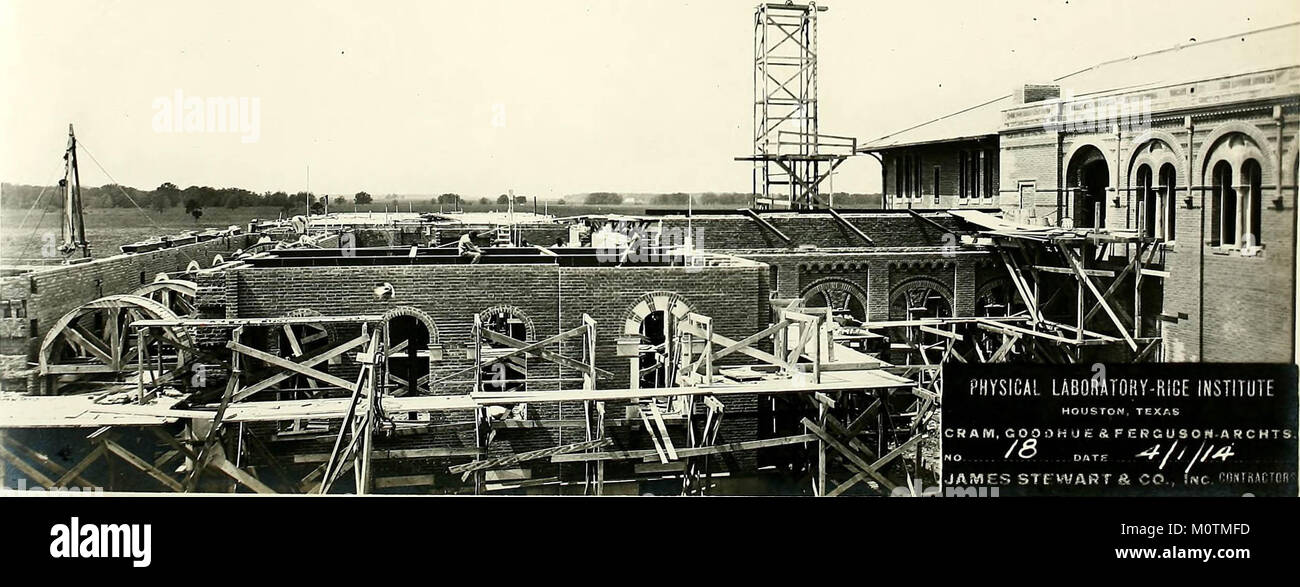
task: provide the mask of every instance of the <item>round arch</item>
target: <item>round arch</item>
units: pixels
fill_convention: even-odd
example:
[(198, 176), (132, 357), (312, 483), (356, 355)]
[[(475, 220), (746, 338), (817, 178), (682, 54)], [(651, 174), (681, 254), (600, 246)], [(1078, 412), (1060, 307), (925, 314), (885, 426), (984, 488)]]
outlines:
[(989, 306), (1001, 306), (1002, 311), (996, 315), (1010, 316), (1024, 310), (1024, 304), (1015, 289), (1009, 277), (1004, 275), (990, 279), (979, 286), (974, 295), (976, 315), (991, 315)]
[(1159, 170), (1165, 163), (1173, 164), (1176, 174), (1176, 179), (1180, 185), (1186, 185), (1188, 181), (1188, 174), (1186, 168), (1186, 153), (1178, 145), (1175, 139), (1169, 132), (1151, 130), (1138, 137), (1134, 147), (1129, 154), (1125, 174), (1130, 186), (1138, 168), (1143, 162), (1150, 165), (1153, 170)]
[[(138, 369), (133, 356), (138, 356), (137, 340), (130, 324), (139, 319), (179, 320), (179, 316), (163, 304), (150, 298), (132, 295), (111, 295), (83, 304), (60, 317), (44, 336), (38, 349), (38, 367), (42, 375), (59, 375), (83, 372), (115, 379), (120, 375)], [(194, 345), (191, 335), (187, 329), (180, 327), (165, 327), (161, 329), (163, 338), (177, 344), (177, 363), (183, 363), (183, 349)], [(107, 341), (122, 341), (115, 345)]]
[(400, 317), (411, 317), (416, 319), (422, 323), (428, 329), (430, 342), (435, 343), (439, 341), (439, 335), (436, 323), (431, 315), (417, 308), (409, 306), (398, 306), (386, 312), (382, 315), (381, 320), (386, 323)]
[(865, 321), (869, 312), (868, 293), (855, 283), (842, 277), (825, 277), (814, 281), (803, 288), (800, 295), (806, 307), (824, 307), (831, 308), (835, 317), (850, 318), (859, 321)]
[(1072, 143), (1062, 160), (1064, 169), (1068, 170), (1078, 154), (1086, 149), (1090, 147), (1094, 149), (1100, 153), (1108, 168), (1112, 170), (1119, 168), (1118, 162), (1114, 160), (1113, 149), (1108, 149), (1097, 140), (1090, 138), (1080, 138)]
[[(654, 291), (646, 294), (637, 299), (624, 314), (623, 336), (637, 336), (637, 353), (630, 357), (630, 382), (633, 386), (648, 388), (668, 386), (672, 384), (671, 372), (677, 358), (673, 343), (677, 322), (693, 311), (692, 305), (678, 293), (665, 291)], [(675, 409), (673, 399), (664, 398), (661, 407), (671, 412)]]
[[(1230, 121), (1217, 126), (1205, 139), (1197, 153), (1197, 176), (1203, 184), (1212, 165), (1223, 158), (1219, 157), (1211, 158), (1221, 142), (1232, 134), (1242, 134), (1249, 138), (1258, 152), (1258, 161), (1261, 165), (1263, 177), (1270, 177), (1277, 163), (1267, 152), (1268, 137), (1255, 125), (1239, 121)], [(1240, 165), (1240, 161), (1230, 161), (1235, 170)]]
[[(439, 332), (435, 321), (427, 312), (411, 306), (399, 306), (384, 313), (381, 318), (385, 326), (384, 350), (387, 363), (385, 372), (390, 384), (395, 384), (393, 395), (415, 394), (427, 390), (428, 380), (433, 368), (434, 358), (431, 347), (439, 342)], [(421, 326), (428, 335), (422, 338), (418, 334)], [(419, 360), (421, 353), (427, 354), (427, 360)], [(394, 329), (398, 331), (395, 342)]]
[(533, 320), (524, 312), (516, 306), (510, 305), (497, 305), (482, 310), (478, 315), (480, 323), (488, 323), (496, 317), (502, 315), (506, 315), (518, 320), (523, 324), (525, 332), (525, 341), (532, 341), (536, 340), (536, 332)]
[(628, 335), (639, 334), (642, 322), (654, 311), (664, 311), (669, 313), (676, 319), (684, 318), (688, 314), (693, 311), (693, 306), (682, 296), (676, 292), (662, 291), (656, 291), (645, 294), (636, 300), (624, 313), (624, 321), (623, 334)]
[(1117, 188), (1117, 162), (1113, 160), (1114, 156), (1093, 141), (1087, 140), (1071, 146), (1064, 168), (1065, 175), (1062, 179), (1062, 186), (1069, 195), (1061, 221), (1068, 217), (1075, 228), (1106, 227), (1109, 195)]
[(890, 305), (891, 311), (902, 297), (912, 290), (927, 289), (935, 292), (942, 296), (950, 311), (955, 313), (955, 304), (951, 288), (934, 278), (923, 276), (917, 276), (905, 280), (892, 289), (890, 295)]

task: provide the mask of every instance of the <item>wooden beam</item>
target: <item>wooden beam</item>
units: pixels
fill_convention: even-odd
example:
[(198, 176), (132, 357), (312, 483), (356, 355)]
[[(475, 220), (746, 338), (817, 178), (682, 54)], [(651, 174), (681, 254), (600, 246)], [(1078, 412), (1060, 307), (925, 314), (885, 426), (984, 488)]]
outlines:
[(44, 474), (21, 459), (10, 451), (2, 444), (0, 444), (0, 460), (3, 460), (11, 465), (46, 489), (53, 487), (56, 483)]
[[(1030, 267), (1037, 271), (1052, 273), (1057, 274), (1074, 275), (1074, 271), (1071, 268), (1039, 265), (1034, 265)], [(1096, 277), (1115, 277), (1116, 273), (1110, 270), (1086, 269), (1085, 274)]]
[[(760, 360), (775, 366), (785, 367), (785, 363), (780, 359), (772, 354), (756, 349), (751, 346), (742, 345), (740, 342), (714, 332), (713, 337), (715, 344), (726, 345), (723, 350), (735, 347), (733, 353), (737, 352)], [(680, 331), (702, 338), (707, 338), (707, 333), (692, 324), (680, 324)]]
[(320, 324), (370, 322), (379, 322), (383, 320), (383, 315), (353, 315), (351, 316), (312, 316), (290, 317), (250, 318), (211, 319), (200, 318), (162, 319), (139, 320), (132, 323), (132, 327), (143, 328), (166, 327), (195, 327), (199, 328), (210, 327), (263, 326), (277, 326), (287, 324)]
[[(362, 335), (322, 353), (298, 362), (301, 366), (309, 368), (344, 354), (354, 348), (367, 342), (370, 336)], [(293, 373), (279, 373), (236, 392), (231, 400), (235, 402), (240, 402), (260, 392), (288, 379), (294, 375)]]
[(535, 343), (529, 343), (483, 328), (479, 328), (484, 337), (494, 342), (512, 347), (514, 351), (479, 365), (478, 369), (496, 362), (504, 361), (510, 357), (523, 353), (535, 354), (543, 359), (583, 373), (593, 373), (602, 378), (613, 378), (613, 373), (583, 363), (542, 347), (582, 334), (586, 332), (587, 326), (583, 325), (561, 334)]
[(679, 458), (671, 439), (668, 429), (657, 406), (657, 401), (651, 400), (646, 403), (649, 407), (652, 418), (660, 434), (662, 441), (664, 450), (667, 454), (668, 459), (675, 461)]
[[(745, 348), (751, 347), (755, 343), (765, 339), (771, 336), (782, 329), (787, 327), (792, 323), (787, 319), (783, 319), (772, 325), (743, 339), (731, 343), (726, 346), (712, 355), (713, 361), (717, 361), (736, 352), (740, 352)], [(720, 336), (714, 333), (714, 343), (718, 345)]]
[(1080, 261), (1068, 247), (1060, 246), (1059, 248), (1076, 272), (1077, 277), (1093, 295), (1119, 331), (1132, 350), (1136, 352), (1138, 350), (1137, 345), (1128, 331), (1128, 327), (1123, 323), (1107, 301), (1105, 297), (1092, 282), (1091, 278), (1084, 273), (1084, 269)]
[[(455, 447), (428, 447), (430, 448), (376, 450), (372, 451), (372, 459), (412, 459), (454, 457), (476, 457), (483, 454), (483, 450), (472, 447), (461, 448)], [(326, 463), (329, 459), (330, 453), (311, 453), (293, 455), (293, 463)]]
[(456, 474), (469, 473), (474, 471), (513, 464), (563, 454), (607, 447), (613, 444), (613, 440), (609, 438), (582, 442), (525, 452), (503, 457), (475, 461), (449, 467), (449, 471)]
[(829, 207), (826, 210), (834, 220), (835, 220), (869, 245), (875, 245), (874, 241), (855, 225), (850, 222), (837, 211)]
[(763, 218), (750, 208), (742, 208), (737, 210), (757, 223), (763, 228), (776, 236), (786, 244), (790, 246), (794, 244), (793, 240)]
[[(65, 476), (69, 473), (69, 469), (46, 456), (10, 438), (10, 448), (16, 452), (42, 465), (57, 475)], [(87, 488), (93, 488), (96, 486), (82, 478), (75, 472), (70, 478), (70, 480), (75, 480), (78, 485)], [(60, 486), (59, 482), (55, 481), (54, 486)], [(63, 476), (58, 479), (63, 482)]]
[(174, 491), (181, 492), (185, 490), (184, 486), (152, 465), (128, 450), (109, 439), (105, 438), (100, 441), (101, 445), (107, 450), (148, 475)]
[(247, 346), (232, 340), (226, 343), (226, 347), (231, 350), (250, 357), (258, 359), (278, 367), (289, 370), (301, 375), (351, 391), (356, 391), (355, 384), (339, 377), (310, 368), (294, 362)]
[[(746, 441), (701, 447), (682, 448), (677, 450), (680, 458), (720, 454), (730, 452), (759, 449), (792, 444), (798, 444), (817, 441), (817, 437), (813, 433), (793, 436), (751, 441)], [(657, 453), (653, 450), (630, 450), (599, 453), (581, 453), (558, 455), (551, 457), (551, 462), (557, 463), (566, 462), (601, 461), (655, 458)]]
[(209, 462), (207, 466), (221, 472), (229, 477), (259, 494), (274, 494), (278, 493), (250, 474), (231, 463), (225, 458), (219, 454), (215, 454)]
[(964, 340), (963, 336), (956, 333), (925, 325), (922, 325), (918, 327), (921, 331), (933, 334), (960, 342)]
[(909, 208), (907, 211), (911, 216), (917, 219), (929, 224), (944, 233), (955, 233), (952, 229), (945, 227), (937, 222), (920, 214), (914, 210)]
[(65, 486), (69, 481), (80, 476), (90, 465), (105, 455), (106, 451), (102, 445), (96, 444), (95, 448), (73, 467), (69, 469), (53, 484), (57, 487)]
[(1011, 280), (1022, 300), (1032, 320), (1036, 322), (1040, 320), (1040, 316), (1037, 301), (1024, 275), (1019, 266), (1006, 250), (999, 247), (998, 252)]
[[(1112, 282), (1104, 293), (1103, 297), (1109, 299), (1119, 288), (1124, 279), (1137, 267), (1141, 264), (1141, 256), (1147, 249), (1148, 245), (1144, 243), (1140, 245), (1135, 254), (1134, 262), (1127, 263), (1124, 268)], [(1095, 305), (1084, 315), (1084, 322), (1090, 321), (1096, 313), (1101, 310), (1100, 305)], [(1153, 246), (1149, 249), (1153, 255), (1156, 252), (1157, 248)]]

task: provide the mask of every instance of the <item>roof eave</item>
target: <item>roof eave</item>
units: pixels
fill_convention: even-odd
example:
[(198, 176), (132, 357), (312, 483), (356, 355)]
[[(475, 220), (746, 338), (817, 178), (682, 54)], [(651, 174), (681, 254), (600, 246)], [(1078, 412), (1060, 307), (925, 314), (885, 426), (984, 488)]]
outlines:
[(870, 145), (859, 148), (856, 153), (869, 153), (878, 152), (896, 149), (930, 145), (944, 143), (954, 142), (975, 141), (999, 137), (999, 132), (997, 131), (987, 133), (974, 135), (969, 135), (954, 137), (948, 137), (924, 141), (920, 141), (883, 145)]

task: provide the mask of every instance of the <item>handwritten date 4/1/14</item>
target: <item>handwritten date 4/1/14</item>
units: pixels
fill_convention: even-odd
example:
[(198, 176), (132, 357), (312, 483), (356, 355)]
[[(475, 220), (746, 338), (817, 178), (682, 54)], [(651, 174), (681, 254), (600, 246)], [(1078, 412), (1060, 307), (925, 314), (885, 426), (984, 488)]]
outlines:
[[(1178, 441), (1173, 441), (1167, 449), (1162, 449), (1162, 444), (1157, 444), (1148, 449), (1137, 454), (1137, 458), (1145, 458), (1151, 461), (1160, 460), (1159, 470), (1163, 470), (1169, 461), (1180, 462), (1189, 455), (1187, 446), (1180, 447)], [(1190, 472), (1195, 465), (1213, 459), (1217, 459), (1221, 462), (1225, 462), (1235, 454), (1232, 444), (1219, 446), (1203, 443), (1193, 452), (1188, 460), (1184, 472)]]

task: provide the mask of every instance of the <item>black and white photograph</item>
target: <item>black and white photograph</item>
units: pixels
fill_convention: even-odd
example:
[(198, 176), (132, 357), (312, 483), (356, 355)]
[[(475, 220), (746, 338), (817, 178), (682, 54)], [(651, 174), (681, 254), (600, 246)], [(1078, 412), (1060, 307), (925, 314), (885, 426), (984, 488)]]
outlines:
[[(960, 511), (1032, 501), (1039, 512), (1097, 501), (1174, 509), (1185, 498), (1244, 508), (1264, 497), (1298, 497), (1297, 301), (1300, 151), (1300, 5), (1291, 0), (917, 2), (672, 0), (206, 2), (0, 0), (0, 509), (49, 512), (24, 541), (54, 567), (100, 557), (123, 569), (178, 563), (177, 541), (200, 540), (206, 517), (261, 518), (248, 508), (323, 521), (329, 507), (384, 508), (390, 524), (424, 511), (463, 508), (502, 541), (517, 524), (548, 526), (550, 503), (595, 519), (585, 532), (666, 524), (676, 508), (811, 509), (833, 517), (892, 510), (911, 532), (958, 523)], [(1186, 513), (1108, 521), (1083, 561), (1152, 558), (1187, 568), (1278, 558), (1246, 541), (1295, 530), (1294, 520)], [(728, 527), (691, 517), (691, 542)], [(261, 548), (281, 539), (248, 529), (240, 537)]]

